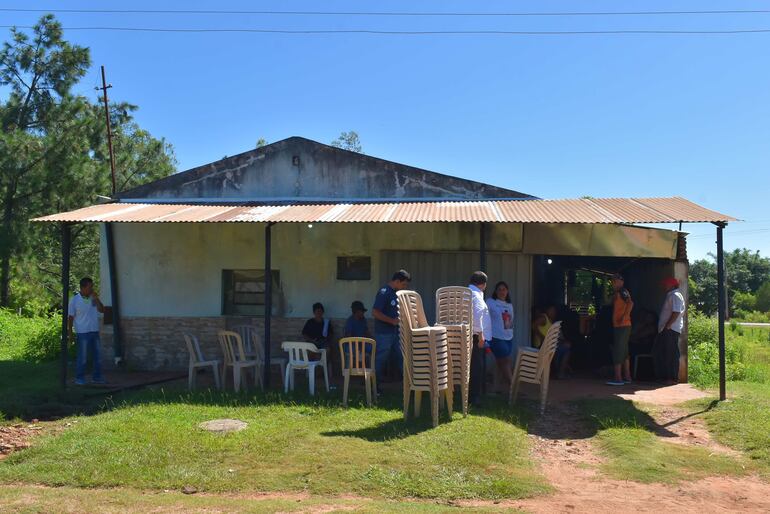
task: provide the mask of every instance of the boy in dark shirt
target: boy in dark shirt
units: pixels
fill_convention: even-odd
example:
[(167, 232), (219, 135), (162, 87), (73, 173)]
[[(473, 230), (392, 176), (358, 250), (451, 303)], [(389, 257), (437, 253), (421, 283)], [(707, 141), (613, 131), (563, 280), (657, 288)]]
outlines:
[(332, 332), (332, 328), (329, 319), (324, 319), (324, 307), (319, 301), (313, 305), (313, 311), (314, 317), (307, 320), (302, 331), (302, 335), (308, 342), (312, 342), (320, 349), (326, 348), (328, 340), (331, 340)]
[(353, 301), (351, 307), (352, 315), (347, 319), (345, 327), (344, 336), (347, 337), (364, 337), (371, 338), (366, 318), (364, 316), (366, 309), (361, 301)]

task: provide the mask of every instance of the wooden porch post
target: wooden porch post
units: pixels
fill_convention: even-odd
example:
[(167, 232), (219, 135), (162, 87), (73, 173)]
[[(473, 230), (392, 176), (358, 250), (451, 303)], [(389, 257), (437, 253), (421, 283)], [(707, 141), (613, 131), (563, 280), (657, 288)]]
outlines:
[(265, 284), (265, 301), (264, 324), (264, 337), (263, 341), (264, 349), (264, 360), (263, 371), (264, 375), (263, 380), (265, 389), (269, 389), (270, 373), (271, 367), (270, 363), (271, 355), (271, 326), (272, 304), (272, 281), (271, 258), (271, 228), (276, 223), (268, 222), (265, 228), (265, 253), (264, 262)]
[(726, 369), (725, 346), (725, 324), (727, 304), (726, 298), (725, 277), (725, 268), (723, 246), (723, 233), (726, 223), (716, 223), (717, 229), (717, 277), (718, 299), (718, 318), (719, 356), (719, 379), (720, 401), (726, 400)]
[(71, 243), (71, 235), (70, 224), (65, 222), (61, 224), (61, 241), (62, 261), (61, 274), (62, 296), (62, 313), (61, 336), (60, 359), (60, 387), (65, 390), (67, 381), (68, 341), (69, 337), (68, 330), (69, 281), (70, 267)]

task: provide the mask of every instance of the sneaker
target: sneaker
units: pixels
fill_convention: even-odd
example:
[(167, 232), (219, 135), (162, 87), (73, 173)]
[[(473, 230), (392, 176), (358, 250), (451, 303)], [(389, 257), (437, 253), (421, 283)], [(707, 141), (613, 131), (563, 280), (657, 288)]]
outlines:
[(625, 385), (625, 382), (621, 381), (620, 381), (611, 380), (606, 382), (607, 385), (616, 386), (621, 386)]
[(623, 383), (627, 385), (630, 384), (634, 383), (630, 379), (626, 380), (624, 378)]
[(105, 379), (101, 378), (93, 378), (91, 382), (92, 384), (103, 385), (107, 384), (107, 382)]
[(75, 379), (74, 382), (75, 385), (79, 385), (81, 386), (86, 385), (86, 381), (83, 379)]

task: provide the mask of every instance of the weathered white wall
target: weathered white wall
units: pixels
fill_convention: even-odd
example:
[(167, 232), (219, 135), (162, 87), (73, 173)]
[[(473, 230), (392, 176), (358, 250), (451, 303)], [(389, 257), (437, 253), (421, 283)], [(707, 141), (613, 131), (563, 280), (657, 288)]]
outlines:
[[(264, 224), (116, 224), (114, 230), (122, 315), (127, 317), (190, 316), (219, 316), (221, 312), (222, 269), (264, 269)], [(426, 250), (477, 251), (479, 246), (479, 225), (470, 224), (316, 224), (311, 228), (303, 224), (279, 224), (272, 228), (273, 257), (272, 266), (280, 272), (283, 301), (274, 308), (275, 316), (308, 317), (313, 301), (323, 301), (329, 316), (342, 318), (349, 315), (350, 302), (358, 298), (370, 307), (383, 275), (396, 270), (380, 270), (380, 251), (385, 250)], [(336, 257), (346, 255), (366, 255), (372, 258), (372, 279), (368, 281), (341, 281), (336, 279)], [(487, 247), (489, 251), (521, 251), (521, 225), (495, 225), (488, 230)], [(104, 261), (102, 268), (102, 285), (108, 285), (108, 269)], [(109, 300), (109, 289), (102, 286), (102, 297)]]

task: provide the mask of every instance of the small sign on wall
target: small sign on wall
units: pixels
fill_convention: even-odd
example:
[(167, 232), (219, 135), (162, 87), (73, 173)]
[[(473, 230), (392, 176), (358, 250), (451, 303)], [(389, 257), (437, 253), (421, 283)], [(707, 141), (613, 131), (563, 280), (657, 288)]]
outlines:
[(337, 256), (337, 280), (371, 280), (371, 258), (368, 256)]

